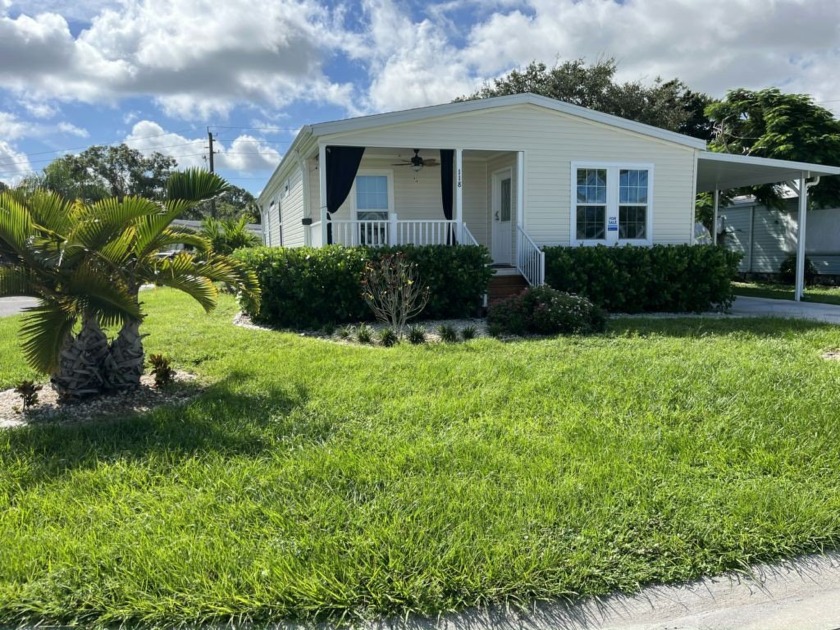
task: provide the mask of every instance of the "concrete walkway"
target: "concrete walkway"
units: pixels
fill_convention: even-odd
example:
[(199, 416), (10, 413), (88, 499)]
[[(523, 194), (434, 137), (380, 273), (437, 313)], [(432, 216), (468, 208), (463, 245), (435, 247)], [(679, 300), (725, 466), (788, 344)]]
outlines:
[(558, 603), (540, 603), (526, 614), (498, 609), (480, 610), (444, 616), (439, 619), (412, 619), (370, 624), (368, 629), (389, 630), (400, 628), (422, 630), (434, 629), (447, 630), (608, 630), (835, 630), (840, 628), (840, 553), (824, 556), (813, 556), (776, 566), (763, 565), (755, 568), (750, 576), (731, 574), (716, 578), (708, 578), (687, 585), (647, 587), (635, 596), (616, 595), (598, 599), (590, 598), (574, 604)]
[(809, 302), (798, 302), (785, 300), (740, 296), (735, 299), (731, 312), (732, 315), (757, 317), (762, 316), (784, 317), (788, 318), (805, 319), (836, 324), (840, 324), (840, 306)]

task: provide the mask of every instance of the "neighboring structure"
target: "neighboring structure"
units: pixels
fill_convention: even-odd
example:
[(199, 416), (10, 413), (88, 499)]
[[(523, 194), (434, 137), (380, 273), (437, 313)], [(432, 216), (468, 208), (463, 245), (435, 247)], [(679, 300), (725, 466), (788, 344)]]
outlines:
[(259, 198), (267, 244), (289, 246), (340, 244), (481, 244), (487, 246), (497, 267), (521, 274), (532, 285), (542, 284), (544, 276), (543, 245), (679, 244), (693, 242), (696, 192), (840, 173), (838, 168), (708, 153), (704, 141), (535, 95), (517, 94), (304, 126)]
[[(744, 274), (777, 274), (782, 261), (790, 255), (796, 253), (798, 225), (796, 198), (785, 199), (785, 209), (769, 208), (758, 203), (751, 197), (737, 198), (732, 204), (720, 211), (719, 226), (723, 244), (727, 247), (743, 254), (739, 269)], [(821, 275), (840, 277), (840, 208), (811, 208), (808, 213), (805, 253)]]

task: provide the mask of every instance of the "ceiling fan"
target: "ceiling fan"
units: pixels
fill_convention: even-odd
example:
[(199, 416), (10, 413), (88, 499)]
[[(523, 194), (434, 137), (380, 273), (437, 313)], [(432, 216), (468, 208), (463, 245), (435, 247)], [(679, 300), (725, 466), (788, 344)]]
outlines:
[(402, 162), (393, 164), (395, 166), (410, 166), (415, 173), (420, 171), (424, 166), (429, 167), (436, 167), (440, 164), (434, 159), (425, 159), (419, 156), (419, 149), (413, 149), (415, 155), (409, 160), (402, 160)]

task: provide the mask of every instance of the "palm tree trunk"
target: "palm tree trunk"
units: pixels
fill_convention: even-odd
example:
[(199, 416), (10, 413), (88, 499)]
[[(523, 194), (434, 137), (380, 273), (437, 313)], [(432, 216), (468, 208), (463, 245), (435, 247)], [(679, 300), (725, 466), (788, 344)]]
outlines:
[(104, 366), (108, 358), (108, 344), (107, 337), (101, 329), (96, 315), (88, 314), (83, 318), (81, 330), (77, 336), (68, 336), (61, 353), (58, 369), (51, 377), (51, 382), (62, 399), (74, 400), (100, 394), (105, 390)]
[(138, 332), (142, 320), (132, 320), (123, 325), (117, 336), (111, 343), (109, 350), (109, 362), (106, 377), (110, 388), (120, 390), (131, 389), (139, 387), (145, 364), (145, 357), (143, 345), (143, 336)]

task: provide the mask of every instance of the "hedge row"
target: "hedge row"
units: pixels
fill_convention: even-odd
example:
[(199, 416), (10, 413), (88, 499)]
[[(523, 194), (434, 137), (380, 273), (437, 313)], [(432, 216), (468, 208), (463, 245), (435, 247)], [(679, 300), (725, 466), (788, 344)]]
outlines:
[(416, 264), (422, 283), (430, 288), (431, 297), (421, 317), (429, 319), (474, 316), (481, 306), (492, 272), (488, 266), (491, 261), (488, 250), (483, 247), (407, 246), (386, 248), (344, 247), (336, 245), (320, 248), (275, 248), (263, 247), (240, 250), (233, 255), (253, 267), (263, 289), (259, 313), (247, 313), (257, 322), (283, 327), (312, 328), (371, 319), (372, 315), (361, 295), (361, 279), (366, 262), (376, 260), (387, 253), (404, 252), (409, 261)]
[(546, 283), (556, 289), (583, 296), (610, 312), (701, 312), (714, 307), (729, 308), (733, 299), (731, 280), (737, 272), (740, 254), (713, 245), (658, 245), (651, 247), (605, 247), (545, 247)]

